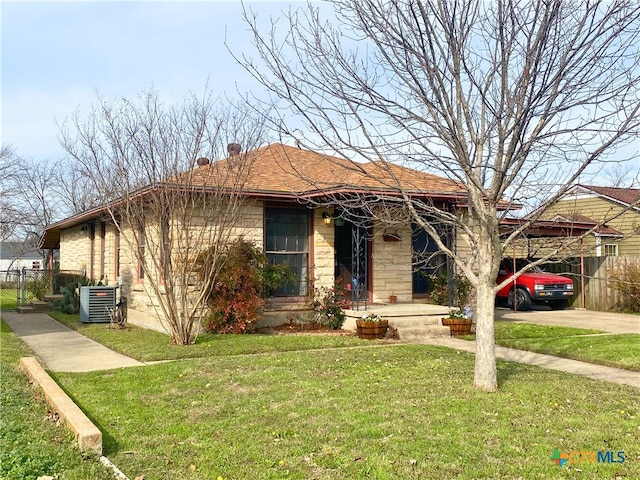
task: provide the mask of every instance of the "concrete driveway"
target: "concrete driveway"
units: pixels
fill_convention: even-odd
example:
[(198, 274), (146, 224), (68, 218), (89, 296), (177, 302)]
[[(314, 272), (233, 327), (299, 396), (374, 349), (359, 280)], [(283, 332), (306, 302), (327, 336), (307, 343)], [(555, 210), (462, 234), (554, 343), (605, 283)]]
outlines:
[(617, 334), (624, 333), (640, 333), (640, 315), (636, 315), (578, 309), (552, 310), (548, 307), (535, 305), (533, 310), (524, 312), (515, 312), (506, 308), (495, 308), (495, 319), (508, 320), (516, 322), (575, 327), (580, 328), (595, 329)]

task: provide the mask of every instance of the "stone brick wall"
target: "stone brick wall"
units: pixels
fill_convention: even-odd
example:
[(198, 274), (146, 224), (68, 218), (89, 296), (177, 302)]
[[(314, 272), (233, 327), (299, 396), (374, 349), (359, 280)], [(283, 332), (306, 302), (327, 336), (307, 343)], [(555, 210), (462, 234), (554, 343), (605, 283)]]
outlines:
[[(125, 228), (121, 234), (120, 243), (120, 272), (123, 279), (123, 292), (128, 296), (130, 308), (135, 311), (134, 318), (146, 315), (146, 322), (152, 321), (155, 317), (155, 322), (159, 324), (158, 314), (161, 310), (159, 300), (156, 294), (150, 287), (148, 280), (138, 280), (138, 262), (135, 255), (133, 238), (131, 230)], [(263, 245), (263, 202), (251, 199), (242, 207), (242, 214), (238, 222), (231, 229), (229, 237), (230, 241), (242, 237), (255, 243), (261, 249)], [(192, 238), (202, 241), (210, 236), (208, 232), (198, 234), (194, 233), (201, 227), (195, 227)], [(146, 276), (152, 275), (157, 276), (151, 264), (149, 269), (146, 273)], [(202, 214), (201, 219), (203, 224), (208, 215)], [(154, 225), (146, 225), (150, 231), (154, 230)], [(197, 225), (198, 219), (197, 215), (193, 219)], [(160, 286), (161, 294), (164, 287)], [(210, 227), (215, 230), (215, 225)], [(207, 247), (203, 244), (202, 249)], [(149, 244), (149, 249), (153, 248)]]
[[(374, 225), (373, 236), (372, 266), (373, 286), (373, 303), (388, 303), (390, 295), (396, 295), (398, 302), (412, 302), (412, 235), (410, 226), (388, 228), (383, 224)], [(385, 230), (398, 234), (402, 240), (396, 242), (384, 241), (383, 237)]]
[[(380, 222), (373, 229), (371, 268), (371, 286), (374, 303), (388, 303), (390, 295), (396, 295), (398, 302), (411, 302), (413, 298), (412, 287), (412, 234), (410, 226), (390, 226)], [(129, 298), (129, 306), (139, 316), (156, 319), (159, 303), (155, 293), (150, 290), (148, 281), (138, 281), (138, 263), (134, 254), (135, 244), (127, 240), (133, 237), (131, 230), (125, 228), (120, 236), (120, 274), (123, 280), (123, 293)], [(333, 215), (332, 210), (316, 209), (313, 214), (313, 243), (310, 274), (316, 288), (331, 287), (334, 283), (335, 253), (335, 224), (325, 225), (322, 218), (323, 211)], [(83, 234), (79, 225), (62, 231), (61, 236), (60, 260), (62, 269), (90, 271), (90, 232)], [(263, 244), (264, 202), (257, 200), (249, 200), (242, 208), (243, 214), (231, 231), (230, 241), (241, 236), (262, 248)], [(97, 275), (102, 269), (109, 283), (113, 285), (118, 283), (116, 272), (116, 230), (114, 225), (108, 224), (105, 229), (104, 244), (104, 255), (101, 255), (100, 224), (96, 223), (94, 262), (94, 271)], [(458, 235), (458, 252), (469, 252), (468, 244), (463, 235)], [(384, 232), (397, 233), (402, 240), (396, 242), (384, 240)], [(157, 275), (152, 271), (148, 271), (146, 275)], [(99, 265), (100, 259), (104, 259), (104, 266)], [(154, 229), (153, 225), (148, 225), (149, 230)], [(207, 216), (203, 214), (203, 223)]]
[(314, 243), (313, 268), (314, 286), (316, 289), (324, 287), (329, 288), (334, 285), (335, 245), (335, 228), (333, 222), (329, 225), (324, 225), (322, 217), (322, 213), (328, 213), (333, 216), (333, 211), (322, 209), (316, 209), (314, 212)]
[(88, 229), (82, 231), (82, 226), (78, 225), (61, 231), (60, 236), (60, 269), (65, 270), (84, 271), (88, 272), (89, 268), (90, 250), (90, 241)]

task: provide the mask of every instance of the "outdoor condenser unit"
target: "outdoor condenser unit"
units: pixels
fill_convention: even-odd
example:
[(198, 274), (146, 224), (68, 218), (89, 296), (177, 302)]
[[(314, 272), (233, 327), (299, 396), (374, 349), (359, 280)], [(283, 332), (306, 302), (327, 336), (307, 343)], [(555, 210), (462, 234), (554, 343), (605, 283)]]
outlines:
[(109, 309), (114, 309), (116, 302), (116, 287), (98, 286), (82, 286), (80, 289), (80, 321), (83, 323), (110, 323)]

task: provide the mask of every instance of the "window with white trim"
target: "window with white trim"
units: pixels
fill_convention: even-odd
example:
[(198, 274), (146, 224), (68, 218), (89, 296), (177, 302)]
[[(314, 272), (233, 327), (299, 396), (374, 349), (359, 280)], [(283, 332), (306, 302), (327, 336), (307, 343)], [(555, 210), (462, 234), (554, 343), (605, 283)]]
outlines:
[(618, 245), (616, 244), (605, 244), (603, 245), (604, 251), (604, 255), (607, 256), (618, 256)]
[(290, 272), (293, 276), (292, 280), (288, 281), (277, 291), (275, 296), (303, 296), (307, 294), (309, 247), (309, 210), (301, 208), (284, 208), (270, 207), (265, 209), (265, 252), (269, 263), (277, 265), (287, 265)]

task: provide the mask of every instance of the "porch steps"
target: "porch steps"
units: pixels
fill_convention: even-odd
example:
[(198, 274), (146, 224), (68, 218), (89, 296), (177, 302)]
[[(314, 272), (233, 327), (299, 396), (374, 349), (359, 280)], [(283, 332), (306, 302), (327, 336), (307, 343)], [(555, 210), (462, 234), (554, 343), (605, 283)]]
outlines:
[(347, 319), (343, 328), (356, 329), (355, 321), (370, 313), (377, 314), (389, 321), (389, 325), (397, 329), (401, 340), (412, 341), (427, 337), (441, 337), (450, 335), (450, 328), (441, 325), (441, 318), (448, 314), (448, 308), (443, 306), (415, 303), (405, 304), (377, 304), (369, 305), (366, 310), (355, 311), (351, 310), (346, 310)]
[(64, 295), (60, 294), (51, 294), (47, 295), (44, 295), (42, 300), (51, 304), (55, 303), (56, 301), (60, 301), (64, 299)]
[(20, 306), (16, 308), (17, 313), (23, 313), (21, 314), (30, 313), (35, 313), (48, 312), (50, 309), (50, 303), (45, 301), (34, 301), (26, 305)]

